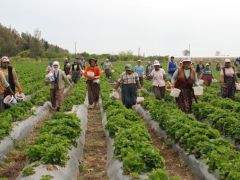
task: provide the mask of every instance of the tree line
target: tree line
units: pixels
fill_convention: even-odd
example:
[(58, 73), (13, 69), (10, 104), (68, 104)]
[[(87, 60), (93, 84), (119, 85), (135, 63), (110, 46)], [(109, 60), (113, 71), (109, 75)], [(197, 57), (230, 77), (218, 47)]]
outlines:
[(39, 57), (54, 58), (59, 57), (68, 56), (69, 54), (68, 50), (59, 47), (59, 46), (51, 44), (47, 41), (42, 38), (41, 37), (41, 31), (37, 29), (32, 36), (30, 33), (21, 33), (21, 34), (16, 30), (10, 27), (6, 27), (1, 24), (0, 25), (0, 56), (15, 56), (24, 57), (41, 58)]

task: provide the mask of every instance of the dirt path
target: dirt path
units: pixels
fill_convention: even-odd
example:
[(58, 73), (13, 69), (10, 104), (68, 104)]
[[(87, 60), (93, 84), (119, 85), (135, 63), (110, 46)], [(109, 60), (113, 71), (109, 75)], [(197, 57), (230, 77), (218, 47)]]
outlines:
[(103, 129), (100, 110), (99, 108), (97, 109), (92, 109), (88, 110), (88, 121), (86, 134), (85, 138), (84, 153), (84, 158), (82, 168), (82, 170), (80, 170), (80, 174), (78, 180), (103, 180), (107, 179), (106, 169), (107, 157), (107, 148), (105, 135)]
[(6, 159), (3, 160), (5, 161), (0, 161), (0, 178), (8, 178), (8, 180), (14, 180), (19, 175), (20, 171), (24, 168), (27, 163), (27, 157), (25, 151), (26, 147), (30, 146), (34, 141), (34, 140), (38, 135), (41, 128), (45, 123), (45, 121), (52, 115), (48, 115), (50, 116), (46, 118), (42, 121), (39, 121), (31, 132), (28, 136), (27, 138), (17, 144), (14, 149), (10, 151), (7, 155)]
[(152, 140), (152, 144), (157, 148), (161, 151), (160, 152), (161, 156), (165, 159), (165, 166), (167, 171), (173, 176), (177, 176), (182, 180), (195, 180), (187, 166), (184, 163), (179, 157), (177, 153), (174, 153), (171, 147), (167, 146), (164, 141), (164, 139), (158, 136), (151, 127), (146, 121), (142, 120), (146, 128), (147, 128)]

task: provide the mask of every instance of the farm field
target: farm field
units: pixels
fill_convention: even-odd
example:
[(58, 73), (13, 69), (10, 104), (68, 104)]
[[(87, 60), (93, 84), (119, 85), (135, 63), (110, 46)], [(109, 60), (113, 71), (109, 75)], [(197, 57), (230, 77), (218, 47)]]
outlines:
[[(99, 107), (93, 110), (87, 109), (87, 87), (85, 78), (81, 78), (65, 98), (61, 112), (52, 112), (47, 105), (50, 99), (49, 92), (49, 87), (44, 81), (48, 61), (44, 59), (40, 61), (34, 61), (30, 59), (16, 59), (12, 64), (16, 69), (19, 81), (25, 94), (29, 96), (29, 100), (13, 106), (0, 114), (0, 179), (27, 179), (45, 180), (58, 179), (79, 179), (119, 179), (184, 180), (206, 179), (235, 180), (240, 179), (240, 94), (236, 94), (236, 100), (222, 99), (220, 95), (220, 84), (216, 83), (209, 87), (204, 87), (204, 94), (193, 105), (193, 114), (186, 114), (178, 109), (174, 98), (167, 91), (164, 100), (157, 100), (151, 95), (152, 89), (151, 81), (145, 79), (143, 89), (138, 92), (138, 96), (144, 96), (144, 104), (128, 110), (119, 100), (114, 100), (109, 97), (114, 87), (103, 74), (100, 80), (101, 94)], [(115, 82), (124, 70), (124, 65), (130, 63), (134, 68), (136, 61), (118, 61), (113, 63), (113, 78)], [(219, 81), (219, 73), (214, 69), (216, 64), (212, 63), (214, 77)], [(20, 132), (14, 132), (20, 127), (27, 127)], [(166, 62), (161, 62), (162, 65), (166, 72)], [(145, 67), (147, 61), (142, 63)]]

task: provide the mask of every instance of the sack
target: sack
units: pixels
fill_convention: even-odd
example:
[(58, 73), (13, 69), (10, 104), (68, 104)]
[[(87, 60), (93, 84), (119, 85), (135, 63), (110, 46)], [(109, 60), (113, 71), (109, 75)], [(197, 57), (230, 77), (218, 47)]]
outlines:
[(99, 79), (95, 79), (94, 81), (93, 79), (93, 83), (95, 83), (99, 84), (100, 82), (100, 80)]
[(117, 91), (113, 91), (110, 95), (110, 98), (114, 100), (116, 99), (120, 99), (120, 96), (118, 92)]
[(144, 97), (137, 97), (136, 103), (139, 104), (143, 104), (144, 102)]

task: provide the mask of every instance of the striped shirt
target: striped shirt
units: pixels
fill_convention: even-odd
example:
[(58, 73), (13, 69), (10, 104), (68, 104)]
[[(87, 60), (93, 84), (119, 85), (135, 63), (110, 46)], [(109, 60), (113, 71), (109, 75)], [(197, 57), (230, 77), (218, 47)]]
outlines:
[(134, 72), (130, 74), (128, 74), (125, 72), (124, 72), (120, 75), (120, 79), (119, 77), (118, 82), (121, 84), (136, 84), (139, 79), (138, 74)]

